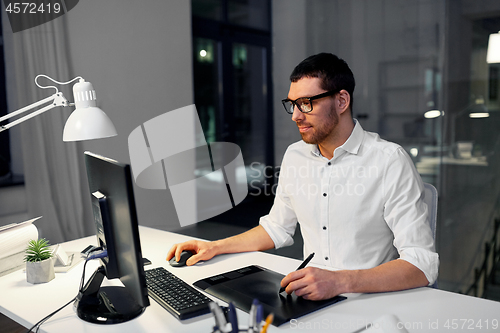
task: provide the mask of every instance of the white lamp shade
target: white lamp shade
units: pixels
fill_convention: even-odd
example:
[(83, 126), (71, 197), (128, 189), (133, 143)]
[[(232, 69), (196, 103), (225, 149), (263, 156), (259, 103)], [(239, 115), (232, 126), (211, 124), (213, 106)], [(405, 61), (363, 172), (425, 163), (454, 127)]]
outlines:
[(107, 115), (98, 107), (84, 107), (82, 108), (77, 108), (69, 117), (65, 125), (63, 135), (63, 141), (75, 141), (86, 140), (116, 136), (117, 134), (115, 127)]
[(500, 63), (500, 33), (490, 34), (489, 39), (487, 54), (487, 63)]
[(73, 92), (76, 110), (71, 114), (66, 123), (63, 134), (63, 141), (75, 141), (86, 140), (109, 137), (117, 135), (116, 129), (111, 121), (105, 113), (101, 109), (96, 106), (96, 93), (91, 83), (82, 79), (73, 86)]

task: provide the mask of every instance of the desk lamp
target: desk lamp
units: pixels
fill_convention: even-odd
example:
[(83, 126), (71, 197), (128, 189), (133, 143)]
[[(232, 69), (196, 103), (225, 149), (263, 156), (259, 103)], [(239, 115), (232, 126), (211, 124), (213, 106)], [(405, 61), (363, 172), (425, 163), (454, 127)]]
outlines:
[[(0, 122), (19, 115), (49, 102), (50, 104), (5, 125), (0, 125), (0, 132), (4, 131), (16, 125), (56, 107), (63, 106), (75, 106), (76, 108), (66, 122), (63, 133), (63, 141), (75, 141), (86, 140), (109, 137), (117, 135), (116, 129), (109, 118), (101, 109), (96, 106), (96, 95), (91, 83), (86, 81), (81, 77), (77, 77), (67, 82), (59, 82), (45, 75), (38, 75), (35, 79), (35, 84), (41, 89), (53, 88), (57, 91), (51, 96), (8, 114), (0, 118)], [(55, 86), (41, 86), (37, 81), (39, 77), (44, 77), (58, 84), (68, 84), (74, 81), (79, 80), (73, 87), (73, 92), (75, 103), (70, 103)]]

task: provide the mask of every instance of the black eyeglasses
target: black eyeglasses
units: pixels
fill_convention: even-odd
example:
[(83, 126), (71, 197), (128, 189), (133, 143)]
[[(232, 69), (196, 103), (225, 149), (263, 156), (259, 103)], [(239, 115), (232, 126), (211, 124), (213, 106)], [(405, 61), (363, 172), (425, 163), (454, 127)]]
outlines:
[(294, 110), (294, 105), (303, 113), (308, 113), (313, 110), (312, 101), (318, 99), (329, 96), (331, 96), (339, 92), (339, 90), (334, 90), (310, 97), (302, 97), (295, 100), (285, 99), (282, 100), (282, 103), (287, 113), (293, 114)]

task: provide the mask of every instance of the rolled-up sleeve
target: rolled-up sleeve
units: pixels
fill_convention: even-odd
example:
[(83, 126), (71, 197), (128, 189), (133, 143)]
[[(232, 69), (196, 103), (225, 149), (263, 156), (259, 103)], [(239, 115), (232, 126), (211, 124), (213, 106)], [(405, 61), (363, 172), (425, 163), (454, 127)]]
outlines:
[(436, 281), (438, 275), (439, 257), (435, 250), (434, 238), (428, 220), (428, 208), (423, 199), (423, 184), (421, 179), (409, 157), (403, 149), (399, 148), (389, 158), (383, 183), (385, 200), (384, 215), (385, 221), (394, 234), (394, 245), (398, 251), (400, 258), (414, 265), (422, 271), (431, 285)]
[(281, 171), (279, 178), (278, 185), (276, 189), (276, 193), (273, 205), (268, 215), (261, 217), (259, 223), (266, 231), (274, 242), (276, 249), (283, 247), (292, 245), (294, 243), (293, 236), (295, 232), (297, 224), (297, 218), (289, 196), (286, 192), (287, 184), (288, 181), (284, 170), (286, 170), (286, 152), (281, 167)]

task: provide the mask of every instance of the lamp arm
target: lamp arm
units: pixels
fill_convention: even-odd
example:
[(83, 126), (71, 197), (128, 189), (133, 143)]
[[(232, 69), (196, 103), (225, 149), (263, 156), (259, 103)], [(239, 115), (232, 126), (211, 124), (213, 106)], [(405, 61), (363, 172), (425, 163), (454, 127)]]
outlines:
[(65, 98), (61, 92), (57, 92), (57, 93), (40, 101), (36, 102), (18, 110), (10, 113), (0, 118), (0, 122), (21, 114), (48, 102), (52, 102), (52, 103), (25, 116), (16, 120), (5, 125), (0, 125), (0, 132), (4, 131), (16, 125), (34, 117), (40, 114), (59, 106), (71, 106), (72, 104)]

